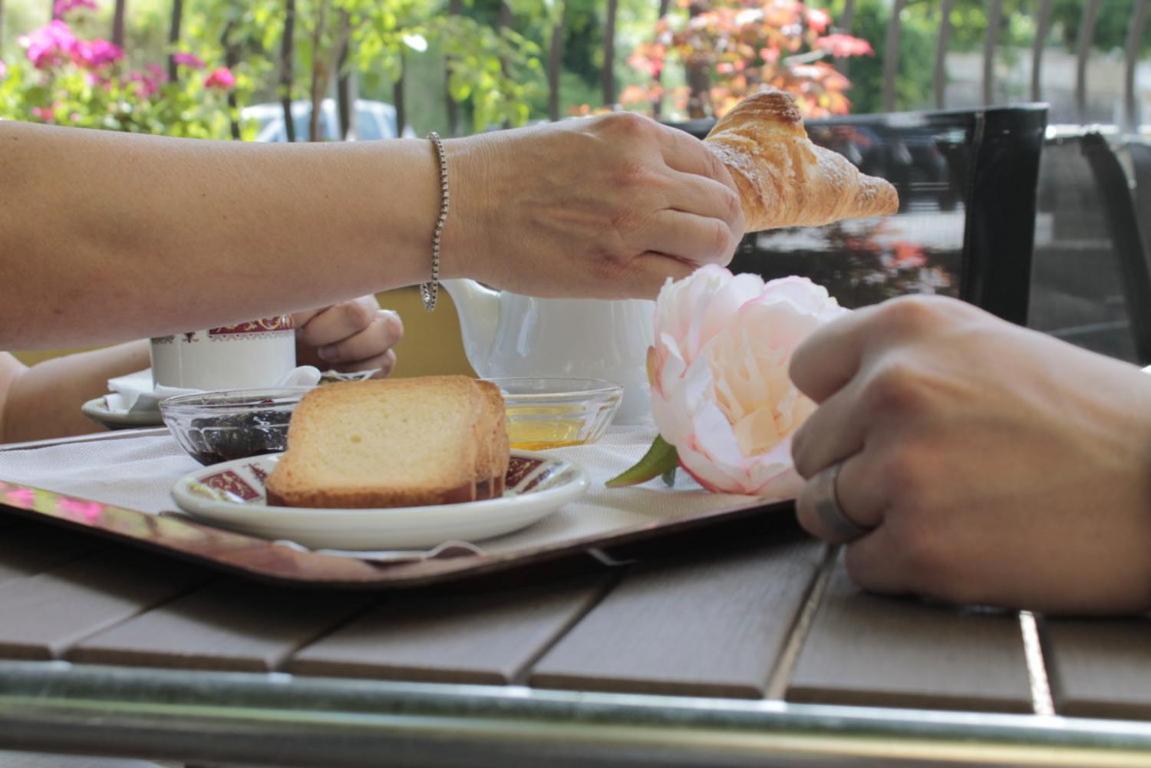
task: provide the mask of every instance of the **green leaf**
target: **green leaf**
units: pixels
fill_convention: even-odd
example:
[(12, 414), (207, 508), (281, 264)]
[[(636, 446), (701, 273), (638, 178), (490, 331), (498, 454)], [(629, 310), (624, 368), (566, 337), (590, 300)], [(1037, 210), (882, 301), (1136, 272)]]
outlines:
[(678, 455), (675, 447), (657, 435), (651, 446), (641, 459), (634, 465), (619, 475), (606, 482), (607, 487), (624, 487), (639, 484), (670, 473), (674, 476), (674, 472), (678, 464)]

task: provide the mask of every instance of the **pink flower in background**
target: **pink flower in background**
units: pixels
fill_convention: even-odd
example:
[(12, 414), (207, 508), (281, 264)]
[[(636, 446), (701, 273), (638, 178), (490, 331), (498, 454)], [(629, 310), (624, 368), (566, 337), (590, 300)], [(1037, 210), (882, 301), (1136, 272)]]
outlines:
[(62, 17), (73, 11), (81, 8), (85, 8), (91, 10), (98, 10), (98, 6), (95, 0), (55, 0), (53, 7), (55, 17)]
[(30, 111), (33, 117), (43, 122), (50, 123), (55, 122), (53, 107), (47, 107), (33, 106)]
[(57, 19), (19, 38), (20, 45), (25, 48), (27, 57), (36, 69), (45, 69), (61, 63), (71, 55), (77, 41), (75, 36), (67, 23)]
[(831, 16), (825, 11), (817, 9), (808, 9), (806, 12), (806, 19), (809, 27), (819, 34), (823, 34), (831, 23)]
[(177, 65), (187, 67), (191, 69), (202, 69), (205, 65), (204, 61), (194, 54), (187, 52), (177, 52), (172, 55), (172, 59)]
[(190, 69), (204, 69), (204, 60), (199, 58), (195, 53), (190, 53), (183, 51), (171, 54), (171, 59), (182, 67), (187, 67)]
[(117, 62), (123, 58), (123, 50), (118, 46), (104, 39), (94, 40), (77, 40), (74, 44), (71, 52), (72, 60), (79, 66), (91, 68), (99, 68)]
[(764, 283), (757, 275), (734, 275), (719, 266), (705, 266), (681, 281), (667, 283), (660, 292), (656, 307), (654, 343), (648, 354), (648, 373), (652, 388), (652, 413), (661, 437), (676, 448), (680, 465), (702, 485), (712, 491), (785, 498), (797, 493), (801, 482), (791, 463), (790, 437), (816, 407), (789, 381), (788, 368), (792, 352), (814, 329), (846, 312), (823, 288), (804, 278), (790, 277)]
[(8, 72), (8, 68), (6, 63), (0, 58), (0, 80), (6, 79)]
[(138, 84), (137, 92), (141, 98), (150, 98), (156, 94), (167, 79), (167, 73), (159, 65), (150, 64), (142, 71), (134, 71), (128, 74), (128, 81)]
[(234, 87), (236, 82), (234, 74), (226, 67), (219, 67), (211, 72), (204, 80), (205, 87), (223, 90), (228, 90)]
[(819, 38), (815, 44), (820, 48), (831, 53), (833, 57), (842, 58), (866, 55), (873, 56), (874, 50), (868, 41), (850, 35), (840, 34), (833, 34)]

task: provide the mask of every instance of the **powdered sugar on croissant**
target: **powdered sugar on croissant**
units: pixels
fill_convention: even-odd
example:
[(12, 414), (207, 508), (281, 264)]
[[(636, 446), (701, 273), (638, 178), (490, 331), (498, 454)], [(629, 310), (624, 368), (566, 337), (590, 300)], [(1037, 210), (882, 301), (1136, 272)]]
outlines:
[(706, 145), (724, 162), (739, 188), (748, 231), (794, 226), (817, 226), (848, 218), (894, 214), (899, 206), (897, 191), (888, 181), (862, 174), (846, 157), (812, 143), (805, 132), (801, 116), (791, 96), (777, 89), (763, 89), (747, 97), (717, 122), (705, 140)]

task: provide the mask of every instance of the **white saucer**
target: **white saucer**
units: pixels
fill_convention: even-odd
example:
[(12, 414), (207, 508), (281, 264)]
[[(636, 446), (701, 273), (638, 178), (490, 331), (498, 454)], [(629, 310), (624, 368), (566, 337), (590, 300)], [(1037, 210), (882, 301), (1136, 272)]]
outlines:
[(414, 507), (364, 509), (298, 508), (267, 505), (264, 481), (279, 460), (279, 453), (225, 462), (201, 468), (180, 479), (171, 491), (174, 500), (183, 511), (206, 522), (269, 539), (287, 539), (309, 547), (351, 550), (381, 550), (430, 547), (449, 541), (469, 542), (509, 533), (532, 524), (586, 493), (589, 483), (586, 472), (571, 462), (539, 454), (513, 451), (503, 498), (461, 503)]
[(116, 429), (158, 426), (164, 425), (159, 409), (143, 411), (115, 412), (109, 410), (104, 395), (86, 402), (81, 406), (81, 410), (85, 415), (111, 429)]

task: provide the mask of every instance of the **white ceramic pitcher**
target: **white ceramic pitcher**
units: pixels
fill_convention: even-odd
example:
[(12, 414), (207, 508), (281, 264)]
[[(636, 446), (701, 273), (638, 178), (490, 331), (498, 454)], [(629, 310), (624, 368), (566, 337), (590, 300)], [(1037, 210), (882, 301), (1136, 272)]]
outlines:
[(654, 302), (642, 300), (543, 299), (490, 289), (472, 280), (455, 279), (442, 281), (457, 307), (466, 355), (473, 368), (481, 377), (572, 377), (604, 379), (624, 387), (624, 395), (613, 423), (624, 425), (650, 423), (650, 394), (646, 371), (646, 352), (652, 342)]

